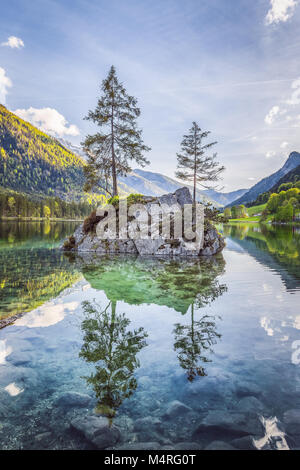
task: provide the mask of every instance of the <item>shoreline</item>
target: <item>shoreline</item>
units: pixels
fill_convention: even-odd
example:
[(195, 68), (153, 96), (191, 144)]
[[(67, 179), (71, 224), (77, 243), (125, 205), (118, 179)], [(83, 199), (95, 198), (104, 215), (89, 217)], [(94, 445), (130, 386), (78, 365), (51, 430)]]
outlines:
[(3, 319), (0, 319), (0, 330), (12, 324), (18, 319), (23, 316), (26, 312), (21, 312), (21, 313), (13, 315), (14, 316), (7, 317)]
[(248, 221), (244, 219), (236, 220), (238, 219), (235, 220), (226, 222), (224, 225), (246, 224), (257, 224), (262, 225), (281, 226), (300, 226), (300, 222), (299, 221), (291, 222), (276, 222), (256, 221), (252, 221), (250, 220)]
[(66, 218), (68, 219), (60, 218), (41, 218), (35, 217), (37, 218), (31, 217), (0, 217), (0, 222), (5, 221), (17, 221), (36, 222), (42, 221), (61, 222), (82, 222), (85, 220), (83, 219), (74, 219)]

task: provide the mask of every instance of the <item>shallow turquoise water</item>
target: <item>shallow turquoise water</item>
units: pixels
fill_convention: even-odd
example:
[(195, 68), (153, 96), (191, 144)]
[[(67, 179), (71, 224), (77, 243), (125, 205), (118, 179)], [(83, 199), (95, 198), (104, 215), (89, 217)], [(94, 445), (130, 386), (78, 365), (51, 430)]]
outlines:
[[(65, 256), (56, 250), (60, 238), (72, 231), (70, 226), (56, 228), (56, 237), (53, 227), (46, 234), (40, 229), (18, 228), (20, 236), (13, 238), (17, 227), (10, 227), (10, 242), (3, 227), (0, 247), (2, 296), (0, 302), (2, 316), (12, 314), (16, 304), (19, 310), (26, 306), (29, 311), (12, 325), (0, 331), (0, 448), (5, 449), (84, 449), (95, 448), (91, 440), (73, 429), (70, 423), (77, 417), (100, 413), (121, 430), (121, 441), (114, 446), (155, 442), (162, 448), (189, 448), (192, 444), (200, 448), (221, 446), (215, 440), (237, 448), (251, 446), (254, 437), (256, 448), (300, 448), (299, 415), (288, 410), (300, 409), (300, 356), (297, 352), (300, 347), (300, 301), (299, 235), (297, 230), (264, 229), (253, 225), (223, 229), (228, 241), (222, 256), (209, 260), (190, 261), (127, 257)], [(29, 268), (31, 279), (43, 277), (44, 283), (39, 288), (26, 289), (24, 281)], [(68, 391), (83, 394), (82, 401), (75, 404), (63, 398)], [(48, 280), (60, 272), (60, 282), (53, 285)]]

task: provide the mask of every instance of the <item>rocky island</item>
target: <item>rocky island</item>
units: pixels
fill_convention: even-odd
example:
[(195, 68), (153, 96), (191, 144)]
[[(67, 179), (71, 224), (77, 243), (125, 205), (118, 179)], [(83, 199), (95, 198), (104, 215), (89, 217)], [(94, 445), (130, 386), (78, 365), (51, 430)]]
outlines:
[[(222, 251), (225, 245), (224, 239), (207, 217), (204, 217), (204, 222), (201, 234), (197, 233), (194, 240), (188, 240), (183, 236), (175, 238), (172, 233), (168, 238), (160, 233), (155, 237), (150, 237), (133, 239), (129, 237), (125, 238), (107, 235), (106, 237), (99, 238), (97, 228), (98, 224), (107, 216), (107, 212), (103, 211), (104, 215), (100, 215), (95, 211), (79, 226), (71, 237), (64, 242), (63, 249), (66, 251), (89, 252), (94, 252), (98, 254), (110, 254), (125, 253), (145, 256), (150, 255), (185, 256), (212, 256)], [(163, 212), (168, 208), (172, 208), (172, 221), (178, 214), (182, 215), (185, 205), (192, 205), (192, 199), (188, 187), (183, 187), (174, 192), (158, 197), (152, 197), (140, 195), (132, 195), (127, 198), (127, 204), (128, 210), (132, 203), (142, 205), (145, 210), (142, 218), (140, 214), (140, 222), (145, 225), (152, 215), (151, 208), (154, 205)], [(126, 228), (126, 232), (130, 232), (139, 217), (128, 217)], [(116, 203), (113, 200), (111, 204)]]

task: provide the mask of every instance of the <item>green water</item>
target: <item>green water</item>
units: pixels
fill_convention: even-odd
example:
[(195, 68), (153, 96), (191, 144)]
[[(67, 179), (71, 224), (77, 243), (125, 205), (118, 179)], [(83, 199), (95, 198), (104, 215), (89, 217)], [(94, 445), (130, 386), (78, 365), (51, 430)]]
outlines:
[(262, 227), (253, 224), (222, 228), (228, 245), (221, 255), (210, 259), (170, 259), (127, 256), (64, 255), (58, 248), (63, 238), (73, 232), (76, 224), (10, 223), (0, 224), (1, 237), (0, 248), (0, 312), (2, 317), (23, 311), (27, 312), (12, 325), (0, 330), (0, 449), (93, 449), (102, 445), (74, 427), (74, 421), (101, 415), (119, 430), (118, 439), (109, 441), (104, 447), (122, 448), (191, 449), (215, 448), (221, 445), (236, 448), (300, 448), (299, 408), (300, 374), (300, 265), (299, 261), (300, 235), (298, 227)]
[(20, 222), (0, 222), (0, 319), (30, 310), (59, 294), (61, 290), (73, 284), (81, 274), (74, 270), (66, 258), (58, 249), (61, 240), (74, 230), (78, 223), (70, 222)]

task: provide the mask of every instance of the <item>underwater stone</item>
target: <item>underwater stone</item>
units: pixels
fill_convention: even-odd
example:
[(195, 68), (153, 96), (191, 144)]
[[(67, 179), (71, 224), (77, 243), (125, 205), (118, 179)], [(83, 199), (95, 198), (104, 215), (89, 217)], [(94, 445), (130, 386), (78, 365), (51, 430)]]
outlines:
[(0, 387), (5, 388), (9, 383), (14, 383), (21, 388), (30, 388), (37, 385), (38, 381), (38, 375), (36, 371), (31, 368), (27, 367), (27, 368), (21, 366), (17, 367), (10, 365), (0, 365)]
[(250, 436), (245, 436), (241, 438), (235, 439), (231, 441), (231, 445), (237, 449), (242, 450), (257, 450), (253, 443), (253, 437), (249, 435)]
[(263, 410), (264, 409), (264, 405), (258, 399), (253, 396), (249, 396), (243, 398), (238, 402), (237, 407), (240, 411), (245, 412), (253, 413), (257, 413)]
[(84, 435), (86, 439), (99, 449), (105, 449), (113, 446), (119, 441), (121, 436), (120, 431), (114, 424), (110, 425), (109, 421), (107, 418), (100, 416), (89, 415), (82, 417), (76, 418), (71, 421), (71, 427), (80, 433)]
[(211, 443), (206, 447), (205, 446), (205, 450), (235, 450), (235, 448), (229, 444), (225, 442), (221, 441), (214, 441)]
[[(284, 423), (287, 424), (299, 424), (300, 426), (300, 409), (290, 409), (284, 413), (283, 420)], [(300, 434), (300, 429), (299, 432)]]
[(139, 431), (148, 430), (152, 428), (156, 431), (160, 431), (162, 423), (160, 419), (155, 417), (149, 416), (146, 417), (137, 419), (134, 424), (134, 429), (135, 431)]
[(160, 450), (161, 448), (159, 443), (157, 442), (136, 442), (134, 443), (126, 443), (121, 446), (116, 447), (116, 450)]
[(16, 366), (23, 365), (25, 365), (31, 362), (33, 357), (30, 353), (22, 351), (14, 351), (7, 357), (7, 361), (11, 363)]
[(240, 397), (255, 396), (257, 397), (263, 394), (260, 388), (255, 384), (250, 382), (242, 381), (237, 384), (236, 393), (237, 396)]
[(55, 401), (55, 402), (58, 406), (69, 407), (81, 407), (88, 406), (90, 403), (92, 399), (89, 395), (71, 391), (69, 391), (61, 394)]
[(201, 444), (194, 442), (180, 442), (174, 444), (174, 449), (177, 450), (201, 450), (202, 448)]
[(45, 440), (45, 441), (49, 440), (52, 436), (52, 433), (50, 432), (44, 432), (39, 434), (38, 433), (35, 437), (35, 440), (39, 442)]
[(202, 421), (200, 425), (194, 430), (193, 437), (196, 439), (206, 438), (218, 436), (223, 438), (232, 439), (248, 435), (263, 436), (263, 428), (258, 416), (253, 417), (240, 413), (224, 411), (225, 410), (211, 410)]
[(164, 415), (165, 418), (170, 419), (175, 418), (178, 416), (183, 415), (187, 413), (192, 411), (192, 408), (177, 400), (173, 400), (168, 406), (166, 411)]

